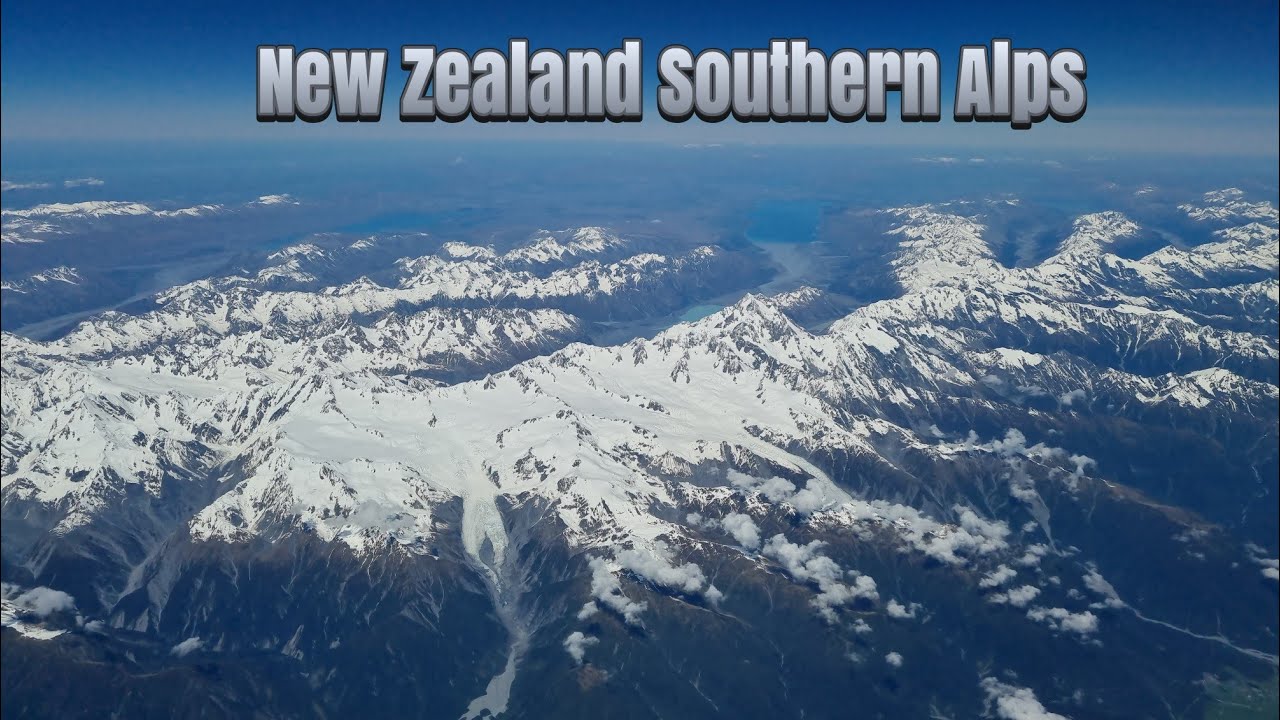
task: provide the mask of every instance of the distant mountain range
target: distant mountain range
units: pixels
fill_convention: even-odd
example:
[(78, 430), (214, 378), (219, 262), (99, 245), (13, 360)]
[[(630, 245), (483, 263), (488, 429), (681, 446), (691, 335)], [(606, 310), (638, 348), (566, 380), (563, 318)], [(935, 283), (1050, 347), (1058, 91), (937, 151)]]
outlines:
[(662, 315), (768, 276), (763, 260), (712, 244), (672, 252), (598, 227), (540, 233), (512, 250), (451, 243), (413, 258), (374, 238), (333, 246), (292, 244), (245, 273), (176, 286), (140, 313), (101, 313), (50, 343), (3, 334), (3, 701), (5, 715), (268, 717), (863, 717), (1134, 718), (1198, 711), (1206, 701), (1206, 678), (1274, 679), (1277, 661), (1277, 495), (1280, 483), (1277, 208), (1228, 189), (1180, 208), (1213, 235), (1207, 243), (1178, 246), (1119, 212), (1083, 214), (1045, 259), (1012, 267), (987, 241), (988, 202), (879, 209), (896, 297), (855, 307), (812, 286), (769, 297), (752, 293), (709, 317), (615, 346), (589, 345), (595, 323)]

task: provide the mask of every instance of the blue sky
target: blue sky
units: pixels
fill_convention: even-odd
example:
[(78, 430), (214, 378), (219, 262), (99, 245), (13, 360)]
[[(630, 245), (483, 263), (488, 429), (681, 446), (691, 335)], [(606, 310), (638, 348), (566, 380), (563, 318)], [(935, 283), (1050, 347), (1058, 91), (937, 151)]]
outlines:
[[(709, 3), (613, 7), (607, 3), (520, 3), (507, 6), (470, 2), (225, 2), (188, 6), (170, 2), (101, 3), (6, 0), (1, 7), (3, 132), (6, 143), (36, 138), (94, 140), (167, 137), (195, 140), (340, 136), (388, 138), (413, 137), (589, 137), (691, 142), (726, 141), (1066, 147), (1276, 154), (1278, 96), (1277, 2), (1245, 0), (1228, 3), (983, 3)], [(1089, 112), (1078, 124), (1053, 128), (1047, 123), (1020, 134), (1004, 126), (955, 125), (947, 117), (936, 127), (828, 123), (829, 127), (665, 124), (650, 107), (640, 127), (603, 126), (400, 125), (391, 104), (377, 127), (258, 125), (253, 116), (255, 45), (266, 43), (316, 47), (387, 47), (395, 60), (400, 44), (432, 44), (464, 48), (503, 47), (510, 36), (527, 36), (535, 47), (615, 47), (623, 37), (639, 36), (645, 40), (646, 98), (651, 104), (657, 84), (652, 72), (659, 49), (670, 42), (700, 47), (761, 47), (772, 37), (806, 37), (819, 48), (931, 47), (942, 57), (946, 107), (959, 46), (1007, 35), (1019, 47), (1078, 48), (1089, 61)], [(394, 63), (388, 74), (388, 96), (397, 96), (405, 75)]]

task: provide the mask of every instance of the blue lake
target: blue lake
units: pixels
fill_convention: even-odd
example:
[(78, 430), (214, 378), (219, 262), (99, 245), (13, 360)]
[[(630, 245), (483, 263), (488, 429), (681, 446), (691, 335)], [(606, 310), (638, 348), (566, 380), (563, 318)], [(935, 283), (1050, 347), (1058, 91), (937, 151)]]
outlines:
[(717, 312), (726, 306), (714, 304), (700, 304), (688, 308), (679, 318), (679, 322), (691, 322), (699, 320)]
[(775, 243), (807, 243), (816, 239), (824, 208), (823, 202), (808, 200), (775, 200), (761, 203), (751, 211), (749, 217), (750, 221), (746, 233), (748, 239), (754, 242)]

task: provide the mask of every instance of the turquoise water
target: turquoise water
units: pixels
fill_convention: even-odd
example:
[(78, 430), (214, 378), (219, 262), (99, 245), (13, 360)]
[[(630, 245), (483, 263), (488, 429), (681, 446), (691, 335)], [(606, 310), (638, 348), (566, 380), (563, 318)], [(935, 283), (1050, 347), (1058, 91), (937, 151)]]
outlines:
[(679, 322), (691, 322), (699, 320), (717, 312), (726, 306), (714, 304), (701, 304), (688, 308), (679, 318)]
[(779, 243), (806, 243), (815, 240), (821, 221), (824, 207), (821, 202), (809, 200), (775, 200), (759, 204), (750, 213), (750, 222), (746, 232), (748, 239), (756, 242)]

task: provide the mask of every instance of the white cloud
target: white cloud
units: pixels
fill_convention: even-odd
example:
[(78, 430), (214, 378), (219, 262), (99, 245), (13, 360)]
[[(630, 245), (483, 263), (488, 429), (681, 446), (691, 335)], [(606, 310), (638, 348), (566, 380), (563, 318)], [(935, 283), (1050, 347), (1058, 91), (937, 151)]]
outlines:
[(177, 657), (183, 657), (191, 653), (199, 650), (203, 648), (204, 644), (201, 638), (197, 637), (191, 637), (175, 645), (171, 649), (170, 654)]
[(891, 599), (886, 606), (886, 612), (891, 618), (902, 619), (914, 619), (920, 607), (919, 603), (912, 603), (908, 606), (900, 603), (895, 599)]
[(97, 187), (106, 184), (103, 180), (91, 177), (84, 178), (78, 178), (65, 180), (63, 183), (64, 187), (69, 188), (73, 188), (85, 186)]
[(5, 180), (0, 182), (0, 192), (6, 192), (18, 190), (45, 189), (49, 188), (50, 184), (46, 182), (14, 182)]
[(584, 635), (581, 631), (574, 631), (564, 639), (563, 646), (576, 664), (581, 665), (584, 659), (586, 648), (596, 644), (599, 642), (598, 638), (591, 636)]
[(1007, 604), (1019, 608), (1025, 607), (1040, 594), (1039, 588), (1029, 585), (1024, 585), (1020, 587), (1011, 589), (1006, 592), (991, 595), (988, 599), (989, 602), (997, 604)]
[(982, 678), (980, 686), (986, 694), (985, 715), (994, 712), (995, 717), (1005, 720), (1067, 720), (1064, 716), (1048, 711), (1038, 700), (1032, 690), (1003, 683), (992, 677)]
[(622, 616), (626, 623), (636, 625), (640, 622), (640, 616), (647, 608), (647, 603), (633, 601), (622, 593), (620, 583), (616, 576), (611, 571), (606, 561), (600, 558), (592, 558), (589, 563), (592, 573), (592, 579), (591, 588), (592, 596), (607, 608)]
[(1001, 521), (987, 521), (976, 514), (972, 509), (956, 506), (955, 510), (959, 513), (959, 523), (961, 527), (976, 537), (981, 539), (978, 549), (979, 552), (987, 552), (1005, 547), (1004, 539), (1010, 532), (1006, 524)]
[(979, 587), (984, 588), (991, 588), (1001, 586), (1013, 578), (1017, 575), (1017, 571), (1012, 569), (1002, 563), (993, 571), (984, 576), (979, 582)]
[(1033, 544), (1025, 548), (1024, 554), (1017, 562), (1018, 565), (1025, 567), (1034, 567), (1039, 565), (1042, 558), (1050, 552), (1050, 548), (1044, 544)]
[(799, 512), (806, 515), (835, 507), (848, 500), (848, 496), (828, 482), (816, 479), (809, 479), (802, 490), (797, 490), (795, 484), (781, 477), (773, 477), (766, 479), (757, 478), (743, 473), (731, 470), (728, 474), (729, 482), (742, 491), (759, 493), (774, 503), (789, 503)]
[(1121, 608), (1126, 605), (1111, 584), (1099, 573), (1093, 568), (1082, 578), (1086, 588), (1103, 597), (1102, 602), (1090, 606), (1096, 608), (1100, 607)]
[(730, 513), (724, 517), (721, 523), (723, 529), (731, 535), (741, 545), (749, 549), (756, 549), (760, 543), (760, 536), (759, 529), (751, 517), (740, 513)]
[(64, 592), (47, 587), (39, 586), (25, 591), (13, 598), (12, 602), (16, 605), (25, 613), (44, 618), (56, 612), (75, 610), (74, 597)]
[(1059, 398), (1060, 404), (1065, 407), (1069, 407), (1073, 405), (1076, 400), (1085, 400), (1087, 396), (1083, 389), (1076, 389), (1063, 394)]
[(589, 601), (584, 604), (575, 617), (581, 621), (586, 620), (595, 615), (599, 610), (598, 605), (593, 601)]
[[(1096, 462), (1088, 456), (1072, 454), (1060, 447), (1049, 446), (1042, 442), (1028, 446), (1025, 434), (1016, 428), (1009, 428), (1002, 439), (995, 439), (988, 443), (979, 443), (976, 432), (971, 431), (967, 439), (956, 447), (960, 450), (971, 451), (975, 450), (991, 452), (1010, 461), (1011, 465), (1017, 467), (1016, 461), (1020, 458), (1027, 458), (1044, 462), (1065, 460), (1075, 467), (1071, 475), (1072, 479), (1080, 479), (1088, 467), (1096, 467)], [(1072, 394), (1068, 393), (1058, 399), (1069, 406)], [(1025, 499), (1015, 493), (1021, 499)]]
[(1072, 477), (1078, 479), (1084, 476), (1087, 469), (1098, 466), (1096, 461), (1090, 457), (1080, 454), (1073, 454), (1067, 459), (1076, 467)]
[(1263, 576), (1271, 580), (1280, 580), (1280, 559), (1267, 557), (1269, 551), (1253, 543), (1248, 543), (1245, 547), (1249, 555), (1250, 560), (1261, 567), (1260, 571)]
[(804, 545), (792, 543), (782, 534), (778, 534), (767, 540), (762, 549), (763, 554), (778, 561), (793, 579), (803, 582), (812, 582), (818, 586), (819, 594), (811, 601), (822, 617), (830, 623), (837, 621), (834, 608), (861, 598), (876, 601), (879, 597), (874, 579), (866, 575), (850, 573), (853, 577), (852, 585), (843, 582), (846, 573), (830, 558), (817, 552), (825, 543), (816, 540)]
[(290, 195), (286, 194), (274, 194), (261, 196), (255, 201), (248, 203), (250, 205), (296, 205), (301, 204)]
[(903, 665), (903, 658), (901, 654), (895, 651), (885, 654), (885, 662), (892, 667), (899, 668)]
[(986, 521), (969, 508), (957, 505), (953, 509), (958, 515), (958, 527), (940, 526), (930, 529), (927, 521), (908, 529), (908, 539), (926, 554), (941, 562), (954, 565), (964, 565), (967, 561), (965, 556), (969, 554), (988, 554), (1008, 547), (1006, 539), (1010, 531), (1003, 521)]
[(808, 515), (835, 506), (844, 500), (842, 494), (834, 491), (827, 483), (811, 480), (806, 483), (805, 488), (795, 493), (789, 501), (800, 513)]
[(789, 500), (796, 491), (795, 485), (783, 478), (777, 477), (762, 479), (736, 471), (730, 470), (728, 476), (730, 483), (744, 492), (759, 492), (772, 502), (784, 502)]
[(911, 507), (883, 501), (871, 501), (848, 499), (831, 515), (843, 523), (871, 522), (889, 527), (907, 544), (937, 561), (960, 567), (968, 562), (967, 556), (987, 554), (1007, 548), (1008, 527), (1004, 522), (984, 520), (971, 509), (956, 504), (952, 509), (959, 517), (959, 523), (954, 525), (940, 522)]
[(1098, 619), (1092, 612), (1086, 611), (1078, 613), (1073, 613), (1063, 608), (1057, 607), (1053, 608), (1035, 607), (1027, 611), (1027, 617), (1032, 620), (1044, 623), (1054, 630), (1074, 633), (1084, 636), (1096, 632), (1098, 628)]
[(665, 543), (657, 542), (652, 553), (634, 549), (627, 549), (617, 555), (618, 562), (626, 569), (660, 586), (690, 595), (702, 595), (711, 602), (718, 602), (722, 593), (709, 583), (700, 567), (691, 561), (677, 566), (671, 561), (669, 547)]

